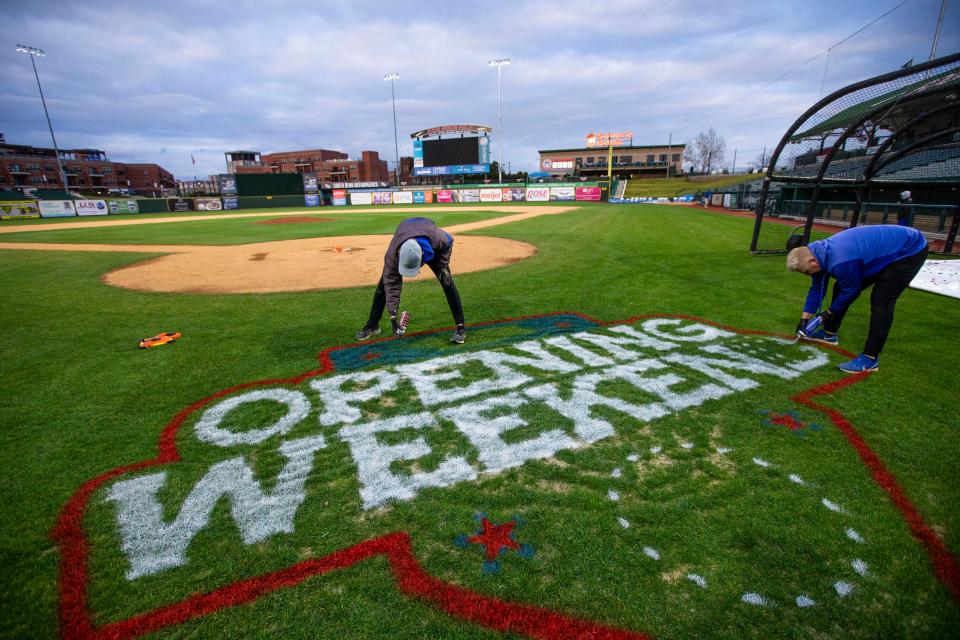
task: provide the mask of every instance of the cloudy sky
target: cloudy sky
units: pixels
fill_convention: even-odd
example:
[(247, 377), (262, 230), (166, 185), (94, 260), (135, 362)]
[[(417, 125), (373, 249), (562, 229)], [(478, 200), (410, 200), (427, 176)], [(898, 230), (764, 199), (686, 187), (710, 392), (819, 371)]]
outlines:
[[(847, 84), (928, 58), (942, 0), (746, 0), (717, 4), (711, 0), (611, 0), (591, 2), (564, 0), (488, 0), (482, 3), (261, 0), (123, 2), (115, 0), (0, 0), (4, 36), (0, 54), (0, 127), (8, 143), (51, 146), (28, 56), (15, 52), (17, 42), (44, 49), (48, 56), (36, 60), (60, 148), (100, 148), (114, 161), (158, 163), (180, 177), (224, 172), (224, 150), (249, 149), (265, 152), (311, 148), (338, 149), (358, 158), (361, 150), (373, 149), (392, 162), (395, 152), (388, 71), (398, 73), (396, 103), (401, 155), (411, 155), (409, 132), (439, 124), (468, 123), (497, 126), (497, 77), (486, 62), (499, 56), (513, 59), (502, 76), (504, 159), (514, 169), (536, 170), (537, 150), (581, 146), (590, 131), (633, 131), (636, 144), (680, 143), (713, 126), (725, 138), (740, 167), (777, 143), (787, 125), (821, 96)], [(960, 51), (960, 1), (948, 2), (937, 55)], [(896, 10), (845, 42), (826, 50), (896, 6)]]

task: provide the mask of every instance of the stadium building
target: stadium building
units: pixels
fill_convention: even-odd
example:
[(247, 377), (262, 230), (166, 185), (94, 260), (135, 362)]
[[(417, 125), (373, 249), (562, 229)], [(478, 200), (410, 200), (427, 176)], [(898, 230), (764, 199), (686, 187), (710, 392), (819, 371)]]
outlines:
[(321, 183), (358, 183), (362, 182), (385, 183), (390, 179), (386, 161), (380, 159), (377, 151), (361, 151), (361, 159), (350, 159), (345, 152), (322, 149), (288, 151), (265, 154), (255, 151), (229, 151), (225, 153), (227, 169), (227, 173), (244, 174), (296, 173), (305, 174), (315, 174)]
[[(655, 178), (683, 175), (682, 162), (685, 145), (630, 145), (612, 146), (612, 175), (620, 179)], [(608, 173), (609, 146), (587, 146), (582, 148), (575, 148), (540, 150), (539, 170), (555, 177), (574, 176), (605, 177)]]
[[(131, 194), (159, 196), (163, 188), (176, 188), (176, 181), (170, 172), (155, 164), (129, 164), (110, 161), (104, 151), (96, 149), (59, 149), (59, 156), (70, 191), (100, 195), (127, 188)], [(57, 164), (57, 151), (51, 148), (0, 143), (0, 189), (32, 188), (47, 189), (64, 189)]]

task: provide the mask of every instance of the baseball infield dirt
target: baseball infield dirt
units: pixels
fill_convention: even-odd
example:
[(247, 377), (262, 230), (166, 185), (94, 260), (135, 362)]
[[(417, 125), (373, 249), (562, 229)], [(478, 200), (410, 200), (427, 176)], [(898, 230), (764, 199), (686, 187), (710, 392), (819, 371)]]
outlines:
[[(101, 280), (110, 285), (142, 291), (188, 293), (254, 293), (319, 290), (376, 284), (382, 271), (383, 253), (390, 240), (389, 235), (362, 235), (357, 236), (323, 237), (228, 246), (68, 244), (38, 243), (0, 243), (0, 249), (80, 251), (148, 252), (169, 254), (124, 266), (103, 275)], [(494, 210), (513, 214), (494, 219), (444, 227), (456, 238), (451, 268), (454, 274), (494, 268), (517, 262), (535, 255), (537, 249), (531, 244), (494, 237), (457, 235), (462, 232), (497, 226), (537, 216), (563, 213), (573, 208), (560, 206), (516, 207), (501, 206)], [(0, 232), (36, 231), (210, 219), (307, 215), (314, 212), (277, 212), (266, 214), (223, 214), (185, 218), (169, 218), (110, 220), (8, 228)], [(437, 208), (390, 209), (426, 213)], [(424, 269), (418, 279), (434, 277), (430, 269)], [(456, 209), (460, 211), (482, 211), (491, 209), (481, 207)]]

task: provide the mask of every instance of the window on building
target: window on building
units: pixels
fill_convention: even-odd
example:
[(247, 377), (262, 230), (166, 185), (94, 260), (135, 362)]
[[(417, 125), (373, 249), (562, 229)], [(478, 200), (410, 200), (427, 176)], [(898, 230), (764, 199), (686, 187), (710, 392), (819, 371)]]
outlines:
[(672, 162), (680, 162), (681, 160), (681, 154), (677, 153), (673, 154), (672, 155)]
[(33, 176), (31, 179), (32, 184), (36, 185), (40, 185), (45, 183), (42, 177)]
[(17, 164), (13, 164), (9, 165), (9, 171), (14, 172), (20, 172), (21, 170), (21, 165)]
[(40, 165), (38, 164), (30, 164), (26, 166), (29, 171), (39, 171), (40, 169)]
[(79, 178), (77, 181), (77, 183), (81, 185), (85, 185), (86, 184), (86, 180), (83, 178)]
[(659, 158), (659, 162), (662, 164), (666, 164), (667, 160), (667, 154), (660, 154)]
[(148, 176), (148, 172), (149, 171), (145, 170), (144, 169), (143, 174), (145, 177)]
[(647, 154), (646, 157), (646, 164), (651, 165), (654, 163), (655, 159), (655, 155), (653, 154)]
[(44, 171), (54, 171), (54, 167), (51, 165), (44, 165), (43, 168)]
[(586, 163), (589, 165), (591, 165), (595, 163), (595, 157), (586, 157)]
[(625, 155), (620, 157), (621, 161), (621, 164), (630, 165), (633, 161), (632, 156), (630, 155)]

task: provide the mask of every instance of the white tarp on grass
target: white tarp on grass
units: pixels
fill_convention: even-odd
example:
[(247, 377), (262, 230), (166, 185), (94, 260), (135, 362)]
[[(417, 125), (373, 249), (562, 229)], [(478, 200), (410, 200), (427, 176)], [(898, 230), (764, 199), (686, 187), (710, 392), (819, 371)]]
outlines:
[(910, 284), (911, 288), (923, 290), (960, 299), (960, 260), (932, 260), (928, 259), (920, 271)]

